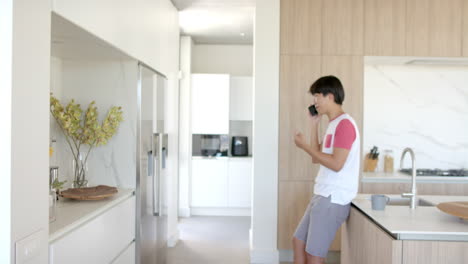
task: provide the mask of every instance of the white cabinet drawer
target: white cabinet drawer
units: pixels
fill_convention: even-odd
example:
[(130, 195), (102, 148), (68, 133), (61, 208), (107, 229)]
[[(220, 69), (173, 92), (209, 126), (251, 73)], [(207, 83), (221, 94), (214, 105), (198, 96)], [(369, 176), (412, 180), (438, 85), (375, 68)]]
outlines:
[(227, 183), (227, 159), (192, 159), (192, 188), (191, 207), (228, 207), (227, 190), (228, 190)]
[(118, 258), (111, 263), (113, 264), (135, 264), (135, 242), (132, 242), (132, 243), (122, 254), (117, 257)]
[(251, 207), (251, 192), (252, 170), (252, 159), (234, 158), (229, 160), (228, 186), (228, 194), (229, 196), (228, 201), (229, 207), (239, 207), (246, 208)]
[(63, 237), (50, 244), (50, 251), (49, 262), (52, 264), (84, 264), (102, 264), (111, 263), (135, 238), (135, 197), (133, 196), (112, 208)]

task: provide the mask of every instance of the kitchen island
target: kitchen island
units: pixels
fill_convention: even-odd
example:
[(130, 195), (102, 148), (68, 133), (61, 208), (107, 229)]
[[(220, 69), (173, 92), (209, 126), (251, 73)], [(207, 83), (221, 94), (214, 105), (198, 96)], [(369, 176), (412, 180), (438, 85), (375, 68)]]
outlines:
[[(444, 213), (435, 207), (438, 203), (450, 201), (468, 201), (468, 196), (418, 196), (422, 205), (413, 210), (406, 205), (387, 205), (384, 211), (375, 211), (371, 209), (370, 195), (360, 195), (353, 200), (350, 215), (342, 230), (342, 241), (341, 264), (371, 264), (380, 263), (429, 264), (433, 263), (444, 264), (468, 263), (468, 222), (459, 218)], [(404, 201), (397, 195), (387, 195), (394, 201)]]

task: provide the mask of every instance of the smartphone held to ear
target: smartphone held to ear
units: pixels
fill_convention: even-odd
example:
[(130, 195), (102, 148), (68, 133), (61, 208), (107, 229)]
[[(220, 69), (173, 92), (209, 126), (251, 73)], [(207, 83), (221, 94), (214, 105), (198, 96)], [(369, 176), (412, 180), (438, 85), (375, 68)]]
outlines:
[(318, 113), (315, 107), (315, 105), (310, 105), (308, 108), (309, 111), (312, 116), (318, 115)]

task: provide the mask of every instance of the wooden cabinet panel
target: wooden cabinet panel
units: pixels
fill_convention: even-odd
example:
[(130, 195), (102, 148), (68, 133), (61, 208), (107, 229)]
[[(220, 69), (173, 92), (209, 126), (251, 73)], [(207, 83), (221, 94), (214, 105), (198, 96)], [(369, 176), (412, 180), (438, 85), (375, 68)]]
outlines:
[(406, 184), (407, 183), (374, 183), (362, 182), (361, 184), (361, 188), (358, 193), (375, 194), (400, 194), (404, 192), (407, 192), (407, 187), (410, 188), (410, 183)]
[(310, 156), (303, 151), (297, 148), (294, 143), (294, 136), (296, 131), (300, 131), (306, 135), (310, 135), (311, 128), (308, 116), (307, 107), (312, 103), (313, 97), (308, 92), (310, 86), (316, 79), (320, 77), (320, 70), (321, 60), (320, 56), (281, 56), (280, 76), (280, 111), (279, 148), (279, 179), (284, 180), (300, 179), (309, 180), (314, 180), (319, 166), (312, 164)]
[(364, 13), (363, 0), (327, 0), (323, 2), (322, 31), (322, 55), (363, 55), (364, 19)]
[(407, 29), (406, 33), (407, 47), (407, 56), (461, 56), (462, 30), (461, 32), (462, 20), (462, 0), (412, 0), (407, 2)]
[(292, 249), (292, 240), (294, 232), (296, 228), (303, 216), (313, 194), (313, 189), (314, 181), (279, 181), (279, 197), (278, 202), (279, 206), (278, 219), (278, 249)]
[[(468, 195), (468, 184), (446, 183), (417, 183), (417, 193), (420, 195), (460, 195), (458, 196)], [(361, 187), (360, 193), (369, 193), (376, 194), (374, 193), (387, 194), (399, 194), (411, 191), (411, 183), (378, 183), (362, 182)]]
[(396, 56), (402, 56), (406, 55), (406, 31), (406, 0), (365, 0), (364, 12), (365, 16), (364, 23), (364, 49), (365, 55), (383, 55), (387, 56), (391, 55)]
[(373, 264), (377, 263), (382, 264), (397, 264), (401, 263), (402, 249), (402, 242), (395, 239), (377, 226), (355, 208), (351, 208), (350, 215), (343, 227), (342, 235), (341, 264)]
[(407, 46), (406, 44), (407, 52), (407, 56), (429, 56), (430, 52), (430, 46), (429, 39), (430, 29), (429, 20), (430, 0), (412, 0), (407, 2), (407, 16), (406, 21), (407, 25), (406, 36)]
[(462, 40), (462, 56), (468, 56), (468, 0), (463, 0), (463, 19), (462, 17), (463, 22), (462, 35), (463, 33)]
[(455, 242), (433, 241), (403, 241), (403, 255), (402, 264), (463, 264), (468, 263), (468, 243), (464, 242)]
[(321, 51), (321, 26), (322, 0), (281, 0), (281, 9), (280, 44), (281, 54), (289, 54), (320, 55)]
[(353, 117), (359, 127), (359, 131), (362, 131), (363, 101), (363, 74), (364, 69), (362, 56), (324, 56), (322, 59), (322, 75), (334, 75), (340, 79), (344, 87), (345, 93), (345, 99), (343, 105), (343, 109)]
[[(278, 230), (278, 248), (283, 249), (292, 249), (292, 239), (296, 228), (303, 216), (313, 194), (314, 181), (280, 181), (279, 186), (279, 197)], [(339, 229), (333, 242), (330, 248), (330, 251), (339, 251), (341, 247), (341, 229)]]

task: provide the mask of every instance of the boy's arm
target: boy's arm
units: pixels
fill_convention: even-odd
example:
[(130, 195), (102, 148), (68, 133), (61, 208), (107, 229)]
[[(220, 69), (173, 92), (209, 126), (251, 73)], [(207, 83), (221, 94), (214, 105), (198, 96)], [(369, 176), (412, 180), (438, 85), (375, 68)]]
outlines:
[(301, 148), (305, 151), (312, 157), (312, 160), (336, 172), (340, 171), (343, 167), (349, 154), (350, 150), (342, 148), (334, 148), (333, 154), (327, 154), (316, 150), (309, 145), (305, 145)]
[(318, 141), (313, 140), (315, 135), (315, 140), (318, 132), (317, 126), (317, 122), (313, 123), (312, 139), (310, 145), (304, 140), (304, 136), (300, 133), (296, 134), (295, 138), (295, 142), (297, 146), (305, 151), (312, 157), (312, 161), (320, 164), (328, 168), (337, 172), (342, 169), (345, 163), (351, 148), (352, 144), (356, 137), (354, 127), (348, 120), (340, 122), (338, 126), (335, 135), (335, 143), (334, 149), (332, 154), (328, 154), (321, 152), (318, 148)]
[[(311, 137), (311, 141), (310, 139), (311, 145), (311, 147), (314, 149), (318, 149), (316, 150), (321, 151), (322, 146), (321, 145), (319, 142), (318, 137), (318, 132), (319, 128), (318, 125), (316, 129), (312, 128)], [(316, 164), (319, 163), (317, 159), (316, 159), (312, 156), (311, 155), (312, 159), (312, 163)]]

